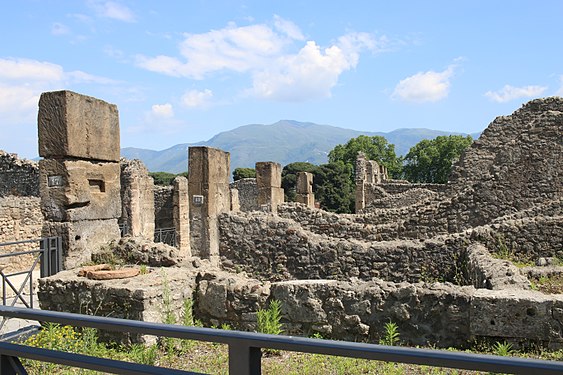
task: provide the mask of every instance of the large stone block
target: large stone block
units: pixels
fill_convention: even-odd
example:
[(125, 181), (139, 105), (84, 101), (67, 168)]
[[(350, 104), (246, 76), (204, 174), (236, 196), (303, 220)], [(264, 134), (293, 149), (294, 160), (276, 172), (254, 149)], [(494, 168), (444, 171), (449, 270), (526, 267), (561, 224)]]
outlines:
[(46, 158), (55, 157), (71, 157), (118, 162), (120, 157), (120, 138), (118, 112), (117, 106), (95, 98), (64, 90), (66, 91), (46, 92), (41, 95), (39, 103), (38, 125), (39, 145), (39, 155)]
[(280, 187), (269, 187), (263, 188), (258, 189), (258, 205), (271, 205), (273, 211), (275, 211), (277, 206), (283, 203), (285, 198), (284, 193), (284, 189)]
[(94, 163), (80, 160), (66, 160), (62, 161), (51, 159), (40, 160), (40, 189), (42, 210), (46, 219), (53, 221), (71, 221), (105, 219), (119, 218), (121, 214), (120, 183), (120, 167), (118, 163), (98, 162)]
[(309, 194), (313, 192), (313, 174), (308, 172), (299, 172), (297, 173), (297, 177), (296, 190), (297, 194)]
[(99, 251), (113, 241), (119, 240), (120, 236), (120, 230), (116, 219), (108, 220), (94, 220), (74, 222), (46, 222), (43, 227), (42, 234), (43, 237), (62, 237), (63, 265), (64, 269), (70, 269), (75, 268), (87, 262), (91, 261), (91, 255)]
[(174, 179), (173, 206), (174, 204), (173, 213), (174, 226), (176, 231), (176, 245), (182, 255), (191, 256), (190, 244), (189, 217), (189, 204), (188, 181), (185, 177), (179, 176)]
[(472, 336), (495, 337), (511, 338), (517, 340), (534, 340), (552, 343), (563, 343), (561, 328), (563, 324), (563, 295), (546, 295), (539, 292), (519, 290), (494, 290), (478, 289), (475, 293), (471, 303), (470, 318), (470, 331)]
[(256, 177), (257, 185), (259, 189), (269, 187), (281, 187), (281, 177), (282, 169), (281, 164), (273, 162), (257, 162), (255, 165), (256, 173)]

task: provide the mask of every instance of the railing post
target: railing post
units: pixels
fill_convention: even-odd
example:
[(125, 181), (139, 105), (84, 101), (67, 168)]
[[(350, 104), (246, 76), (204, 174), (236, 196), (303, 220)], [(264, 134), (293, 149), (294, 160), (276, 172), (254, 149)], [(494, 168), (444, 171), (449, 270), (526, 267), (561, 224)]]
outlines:
[(28, 373), (23, 366), (18, 358), (10, 356), (4, 355), (0, 355), (0, 375), (27, 375)]
[(256, 347), (252, 347), (245, 343), (240, 341), (238, 342), (229, 344), (229, 375), (261, 375), (261, 349)]

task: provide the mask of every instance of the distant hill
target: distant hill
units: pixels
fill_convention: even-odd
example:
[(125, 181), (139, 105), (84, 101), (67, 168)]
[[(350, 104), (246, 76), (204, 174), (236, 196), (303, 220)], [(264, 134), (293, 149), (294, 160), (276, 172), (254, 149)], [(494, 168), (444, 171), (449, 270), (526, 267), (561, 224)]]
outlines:
[(231, 169), (239, 167), (253, 167), (257, 161), (274, 161), (284, 165), (299, 161), (321, 164), (326, 163), (328, 153), (335, 145), (346, 143), (349, 139), (362, 135), (382, 135), (391, 143), (395, 144), (396, 154), (401, 155), (406, 154), (410, 148), (423, 139), (432, 139), (439, 135), (460, 134), (456, 133), (424, 129), (398, 129), (388, 133), (359, 131), (331, 126), (287, 120), (283, 120), (271, 125), (265, 125), (255, 124), (242, 126), (232, 130), (220, 133), (215, 136), (208, 141), (191, 144), (178, 144), (162, 151), (158, 151), (136, 148), (125, 148), (121, 150), (121, 156), (130, 159), (141, 159), (150, 171), (164, 171), (174, 173), (179, 173), (187, 170), (187, 150), (189, 146), (208, 146), (218, 148), (231, 153)]

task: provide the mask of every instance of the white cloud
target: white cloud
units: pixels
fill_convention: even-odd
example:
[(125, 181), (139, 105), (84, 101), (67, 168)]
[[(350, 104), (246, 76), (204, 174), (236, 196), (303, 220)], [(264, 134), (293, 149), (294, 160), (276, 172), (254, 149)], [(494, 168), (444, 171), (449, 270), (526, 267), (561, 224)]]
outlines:
[(167, 103), (163, 104), (156, 104), (152, 106), (151, 110), (151, 114), (156, 117), (159, 118), (172, 118), (174, 115), (173, 108), (171, 104), (170, 103)]
[[(385, 37), (377, 38), (367, 33), (349, 33), (339, 38), (328, 47), (321, 47), (314, 41), (308, 41), (294, 52), (288, 51), (305, 38), (296, 24), (275, 15), (272, 24), (255, 24), (241, 27), (231, 24), (224, 28), (200, 34), (187, 34), (179, 47), (180, 57), (161, 55), (153, 57), (137, 56), (137, 65), (148, 70), (177, 77), (185, 77), (195, 79), (203, 79), (212, 73), (223, 72), (248, 73), (252, 78), (252, 89), (246, 90), (247, 94), (275, 100), (294, 101), (329, 97), (341, 74), (356, 67), (361, 52), (367, 50), (378, 52), (385, 48), (387, 41)], [(188, 96), (188, 101), (197, 99)]]
[(453, 76), (456, 65), (450, 65), (448, 68), (441, 72), (432, 71), (420, 72), (412, 76), (406, 78), (400, 81), (395, 88), (393, 93), (392, 98), (410, 102), (415, 102), (419, 103), (426, 102), (435, 102), (447, 97), (449, 93), (450, 83), (450, 78)]
[(521, 87), (516, 87), (509, 85), (505, 85), (502, 89), (494, 92), (492, 91), (485, 92), (485, 96), (491, 100), (500, 103), (502, 103), (521, 98), (525, 98), (541, 96), (547, 89), (547, 87), (533, 85)]
[(136, 17), (132, 10), (126, 6), (114, 1), (104, 1), (90, 0), (89, 3), (90, 7), (95, 10), (97, 14), (101, 17), (113, 19), (125, 22), (136, 22)]
[(9, 80), (18, 80), (39, 81), (43, 82), (48, 81), (55, 81), (62, 80), (64, 75), (63, 69), (61, 66), (47, 62), (41, 62), (36, 60), (24, 59), (4, 59), (0, 58), (0, 79)]
[(276, 15), (274, 18), (274, 25), (277, 30), (283, 33), (292, 39), (297, 40), (303, 40), (305, 39), (299, 27), (292, 22), (284, 19)]
[(184, 106), (193, 108), (198, 107), (204, 107), (209, 105), (209, 101), (213, 96), (212, 90), (206, 89), (202, 91), (195, 90), (191, 90), (187, 92), (182, 96), (181, 100)]

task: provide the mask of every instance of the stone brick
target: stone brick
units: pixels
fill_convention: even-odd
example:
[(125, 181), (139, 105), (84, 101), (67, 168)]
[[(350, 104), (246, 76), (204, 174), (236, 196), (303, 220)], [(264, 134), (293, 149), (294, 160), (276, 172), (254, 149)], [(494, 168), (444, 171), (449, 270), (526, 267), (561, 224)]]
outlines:
[(258, 162), (255, 164), (256, 174), (256, 178), (257, 184), (259, 189), (263, 188), (272, 187), (281, 187), (281, 177), (282, 169), (281, 164), (273, 162)]
[(118, 162), (120, 157), (120, 140), (119, 123), (117, 106), (95, 98), (64, 90), (66, 91), (47, 92), (42, 94), (39, 101), (38, 127), (39, 139), (39, 155), (46, 158), (72, 157), (86, 159)]
[(127, 224), (128, 234), (136, 237), (139, 236), (151, 241), (154, 241), (155, 224), (154, 182), (147, 169), (140, 160), (130, 160), (122, 159), (120, 164), (121, 166), (121, 188), (122, 210), (121, 221)]
[(217, 214), (230, 211), (230, 193), (229, 188), (230, 166), (230, 153), (218, 149), (207, 147), (189, 147), (189, 162), (188, 166), (189, 172), (188, 187), (190, 203), (190, 225), (191, 249), (193, 254), (208, 259), (217, 258), (219, 245), (217, 222)]
[(63, 265), (64, 269), (70, 269), (78, 267), (84, 263), (91, 261), (91, 255), (102, 250), (105, 246), (106, 248), (110, 242), (119, 240), (120, 233), (116, 218), (106, 220), (87, 220), (75, 222), (45, 222), (42, 232), (43, 237), (61, 237), (63, 250)]
[(179, 176), (174, 179), (174, 189), (173, 200), (174, 208), (173, 212), (174, 220), (174, 225), (176, 232), (176, 245), (180, 251), (181, 254), (187, 256), (191, 256), (189, 218), (189, 204), (188, 181), (185, 177)]
[(75, 221), (119, 218), (121, 214), (120, 183), (120, 167), (118, 163), (110, 163), (102, 162), (92, 163), (88, 161), (76, 160), (67, 160), (61, 161), (53, 159), (45, 159), (40, 161), (40, 189), (42, 210), (46, 219), (54, 221)]

